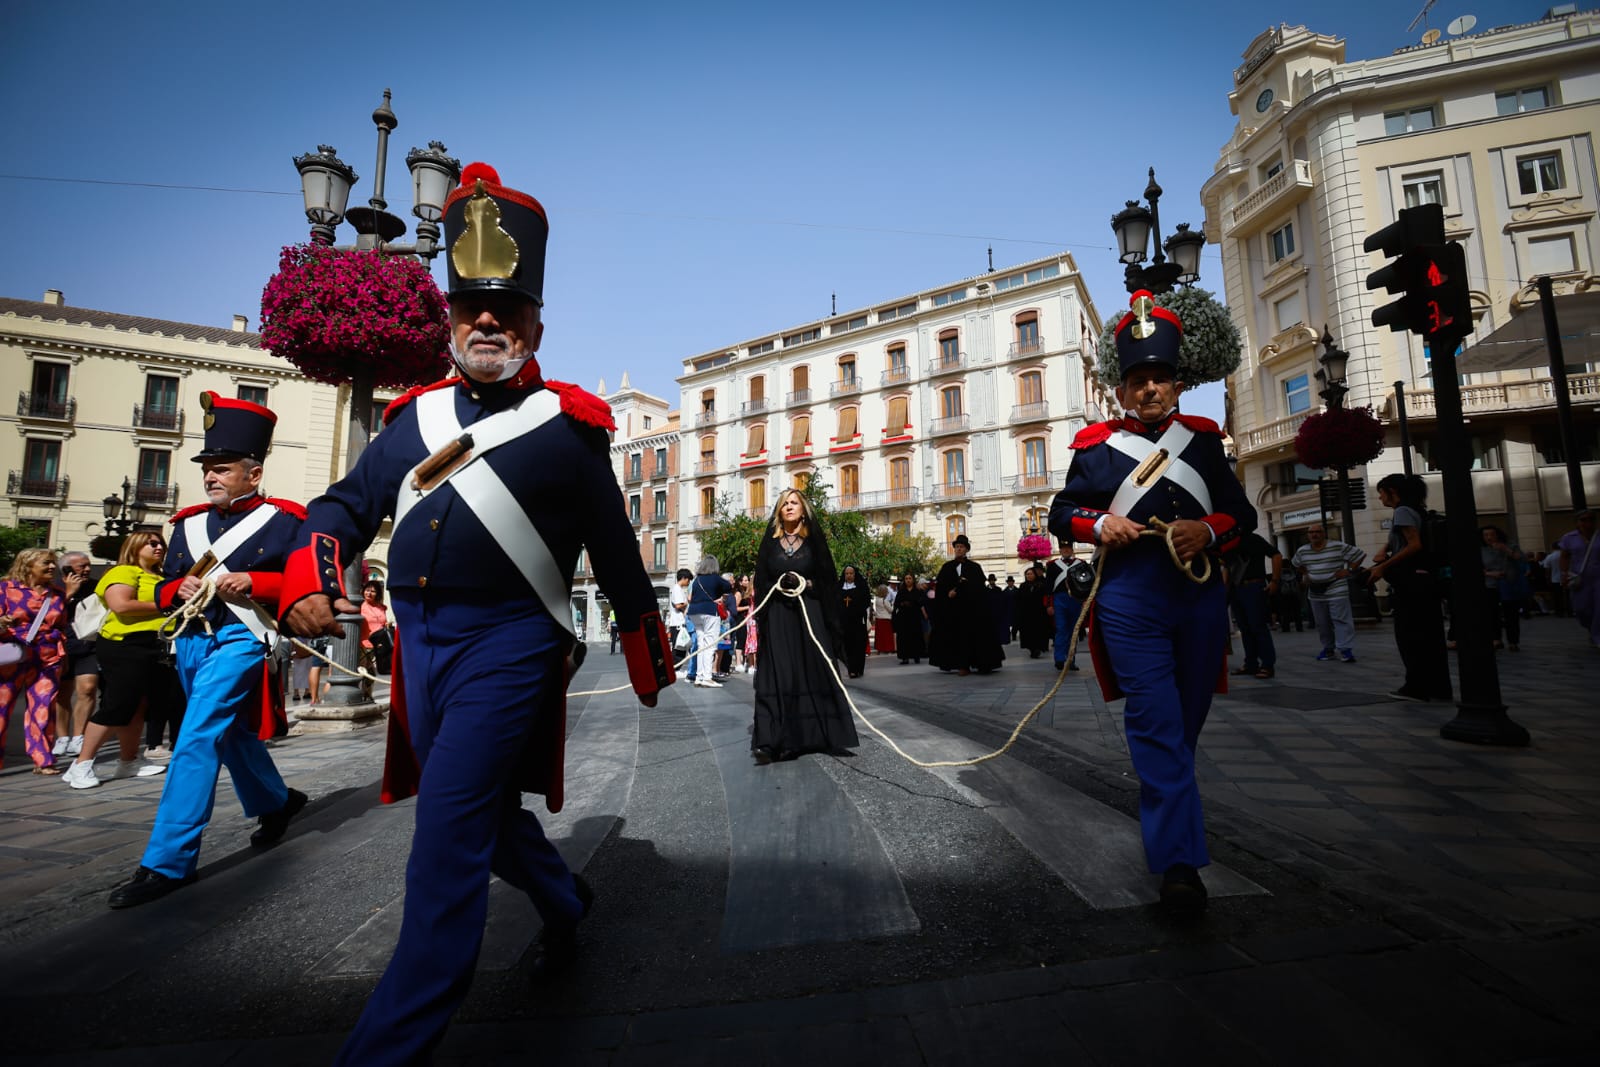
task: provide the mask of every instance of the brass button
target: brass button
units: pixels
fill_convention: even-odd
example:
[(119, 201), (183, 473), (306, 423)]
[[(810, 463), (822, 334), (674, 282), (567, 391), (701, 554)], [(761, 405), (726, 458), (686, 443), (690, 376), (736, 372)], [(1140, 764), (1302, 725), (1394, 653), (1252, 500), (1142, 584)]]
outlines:
[(437, 530), (440, 524), (438, 519), (430, 519), (430, 529)]
[(417, 583), (420, 588), (425, 588), (428, 583), (428, 578), (425, 576), (419, 576)]
[(327, 568), (324, 572), (326, 576), (332, 577), (336, 576), (336, 570), (332, 568)]

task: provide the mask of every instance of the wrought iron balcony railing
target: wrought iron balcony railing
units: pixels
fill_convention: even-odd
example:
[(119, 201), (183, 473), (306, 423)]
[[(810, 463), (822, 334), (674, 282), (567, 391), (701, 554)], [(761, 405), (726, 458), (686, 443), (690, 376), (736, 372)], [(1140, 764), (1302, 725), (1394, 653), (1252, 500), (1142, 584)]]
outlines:
[(812, 398), (812, 391), (808, 388), (793, 391), (786, 395), (786, 406), (793, 406), (806, 405), (810, 403)]
[(9, 472), (7, 495), (42, 500), (64, 501), (70, 488), (70, 479), (65, 477), (57, 479), (45, 479), (26, 476), (24, 472), (13, 470)]
[(952, 355), (938, 357), (929, 362), (929, 374), (935, 375), (958, 372), (964, 370), (967, 364), (967, 357), (965, 352), (959, 352)]
[(182, 411), (152, 408), (147, 405), (136, 403), (134, 406), (132, 423), (135, 428), (182, 433), (184, 424), (184, 415)]
[(769, 411), (769, 401), (764, 397), (744, 402), (741, 406), (741, 414), (746, 416), (763, 413)]
[(830, 396), (835, 397), (857, 394), (861, 391), (861, 381), (859, 377), (854, 376), (836, 381), (830, 384)]
[(1041, 355), (1045, 350), (1045, 344), (1041, 338), (1036, 337), (1012, 342), (1009, 346), (1007, 356), (1008, 360)]
[(930, 436), (937, 436), (946, 434), (967, 432), (970, 428), (970, 416), (965, 414), (931, 420), (929, 430)]
[(1037, 403), (1022, 404), (1014, 406), (1008, 421), (1013, 425), (1021, 423), (1044, 421), (1049, 419), (1048, 402), (1035, 402)]
[(695, 423), (696, 427), (704, 427), (714, 425), (717, 421), (717, 413), (714, 408), (700, 412), (696, 417)]
[(20, 392), (17, 414), (23, 417), (47, 419), (71, 422), (75, 416), (75, 397), (68, 397), (63, 399), (40, 393)]
[(892, 366), (881, 373), (881, 385), (886, 386), (907, 383), (910, 379), (910, 368), (906, 365)]
[(177, 490), (176, 484), (158, 483), (140, 483), (134, 490), (134, 500), (141, 505), (162, 509), (176, 508)]
[(973, 483), (969, 481), (959, 481), (961, 482), (936, 483), (930, 487), (929, 500), (945, 500), (966, 498), (972, 495), (973, 489)]

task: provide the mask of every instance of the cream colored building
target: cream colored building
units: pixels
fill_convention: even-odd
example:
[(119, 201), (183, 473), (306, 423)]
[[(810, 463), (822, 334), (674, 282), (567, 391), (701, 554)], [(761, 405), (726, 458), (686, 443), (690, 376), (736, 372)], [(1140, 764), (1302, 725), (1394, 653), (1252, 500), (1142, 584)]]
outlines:
[[(1112, 402), (1095, 377), (1095, 343), (1102, 324), (1070, 254), (1062, 253), (787, 328), (687, 358), (680, 379), (685, 474), (681, 480), (680, 528), (705, 529), (714, 523), (717, 502), (726, 494), (735, 508), (766, 518), (779, 491), (819, 472), (826, 479), (834, 507), (865, 512), (875, 526), (929, 535), (943, 548), (960, 532), (969, 535), (974, 557), (999, 574), (1020, 573), (1015, 550), (1023, 519), (1033, 516), (1042, 528), (1052, 498), (1064, 483), (1071, 439), (1085, 424), (1104, 418)], [(679, 559), (690, 566), (698, 549), (693, 538), (682, 537)]]
[[(1600, 13), (1551, 14), (1536, 22), (1441, 39), (1373, 59), (1346, 62), (1344, 41), (1299, 27), (1278, 26), (1249, 43), (1228, 101), (1239, 123), (1202, 191), (1208, 236), (1221, 247), (1227, 302), (1247, 345), (1242, 365), (1228, 381), (1231, 429), (1245, 486), (1271, 529), (1297, 545), (1297, 531), (1317, 516), (1317, 494), (1297, 482), (1321, 474), (1294, 466), (1293, 437), (1308, 414), (1321, 409), (1316, 376), (1323, 324), (1350, 354), (1347, 405), (1370, 404), (1389, 426), (1388, 449), (1356, 475), (1367, 481), (1370, 507), (1356, 514), (1354, 540), (1370, 552), (1384, 537), (1372, 482), (1402, 468), (1394, 382), (1404, 382), (1416, 471), (1429, 473), (1431, 506), (1444, 507), (1438, 473), (1431, 468), (1436, 428), (1428, 355), (1416, 337), (1372, 328), (1369, 314), (1394, 297), (1365, 289), (1365, 279), (1384, 259), (1361, 249), (1365, 237), (1392, 222), (1400, 208), (1433, 201), (1444, 205), (1447, 235), (1465, 247), (1476, 322), (1462, 365), (1472, 366), (1472, 346), (1520, 315), (1540, 316), (1533, 279), (1548, 274), (1560, 295), (1594, 290), (1600, 258), (1595, 137), (1600, 116)], [(1469, 375), (1462, 390), (1474, 450), (1474, 483), (1480, 519), (1501, 525), (1525, 546), (1546, 545), (1572, 525), (1547, 367)], [(1589, 500), (1600, 499), (1600, 373), (1592, 362), (1570, 370)]]
[[(181, 323), (70, 306), (60, 291), (49, 290), (42, 301), (0, 298), (0, 387), (18, 396), (17, 407), (0, 412), (10, 431), (0, 435), (8, 484), (0, 524), (37, 527), (41, 544), (67, 550), (85, 550), (92, 539), (106, 532), (102, 500), (121, 493), (126, 479), (144, 510), (142, 527), (158, 528), (180, 508), (205, 501), (198, 469), (190, 458), (204, 447), (199, 397), (204, 390), (263, 403), (278, 415), (263, 491), (303, 502), (319, 494), (344, 471), (348, 390), (308, 381), (295, 367), (263, 350), (241, 315), (228, 328)], [(382, 576), (388, 540), (380, 538), (368, 552), (369, 566)], [(377, 411), (392, 393), (377, 399)]]

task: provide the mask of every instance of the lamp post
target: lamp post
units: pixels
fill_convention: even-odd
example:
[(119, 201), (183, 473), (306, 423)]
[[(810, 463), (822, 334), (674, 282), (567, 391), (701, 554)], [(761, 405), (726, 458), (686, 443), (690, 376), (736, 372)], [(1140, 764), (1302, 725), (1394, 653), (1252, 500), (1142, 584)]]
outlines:
[[(328, 144), (292, 160), (301, 178), (305, 215), (312, 226), (311, 241), (341, 251), (379, 251), (396, 255), (412, 255), (430, 263), (442, 250), (440, 225), (447, 195), (459, 180), (461, 167), (440, 141), (430, 141), (426, 149), (413, 148), (405, 158), (412, 180), (416, 236), (414, 244), (394, 243), (406, 233), (406, 222), (386, 210), (385, 180), (389, 134), (399, 125), (391, 106), (391, 90), (384, 89), (382, 103), (371, 115), (377, 130), (377, 152), (372, 194), (366, 207), (347, 208), (350, 191), (359, 177)], [(376, 717), (381, 711), (365, 694), (352, 672), (360, 660), (360, 614), (339, 614), (343, 635), (333, 639), (332, 659), (345, 670), (335, 671), (326, 700), (300, 717), (352, 721)], [(345, 469), (352, 470), (373, 433), (373, 376), (370, 368), (356, 371), (349, 384), (350, 411)], [(357, 233), (354, 246), (333, 246), (337, 226), (347, 220)], [(361, 587), (360, 559), (348, 562), (344, 581), (349, 592)]]
[[(1198, 281), (1200, 255), (1206, 240), (1203, 231), (1191, 231), (1188, 223), (1180, 223), (1175, 231), (1163, 244), (1159, 221), (1159, 200), (1164, 190), (1156, 183), (1152, 166), (1144, 196), (1149, 205), (1148, 209), (1135, 201), (1126, 201), (1124, 209), (1111, 217), (1111, 225), (1118, 242), (1119, 258), (1126, 265), (1125, 284), (1129, 293), (1145, 290), (1158, 295), (1172, 292), (1175, 285), (1189, 286)], [(1150, 263), (1145, 265), (1147, 245), (1154, 250)]]
[(118, 557), (123, 540), (145, 521), (147, 507), (137, 499), (134, 487), (130, 479), (125, 477), (121, 487), (121, 495), (113, 493), (103, 498), (102, 505), (105, 533), (91, 540), (89, 546), (91, 553), (98, 558), (113, 561)]
[[(1349, 353), (1338, 347), (1326, 323), (1320, 342), (1323, 352), (1319, 359), (1321, 366), (1314, 375), (1321, 386), (1318, 394), (1330, 410), (1341, 409), (1348, 391), (1347, 372)], [(1354, 523), (1348, 471), (1348, 467), (1341, 465), (1337, 469), (1342, 540), (1347, 544), (1354, 544)], [(1353, 610), (1362, 618), (1377, 619), (1378, 614), (1375, 596), (1370, 587), (1351, 582), (1349, 586)]]

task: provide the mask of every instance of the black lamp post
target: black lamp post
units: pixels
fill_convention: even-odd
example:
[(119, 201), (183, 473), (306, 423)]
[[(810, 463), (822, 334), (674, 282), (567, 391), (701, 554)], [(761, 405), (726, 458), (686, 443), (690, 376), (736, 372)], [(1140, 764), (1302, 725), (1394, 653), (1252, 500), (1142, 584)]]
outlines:
[[(1319, 359), (1322, 366), (1315, 375), (1320, 385), (1319, 395), (1330, 410), (1341, 409), (1348, 391), (1346, 380), (1349, 352), (1339, 349), (1326, 323), (1320, 342), (1324, 350)], [(1343, 541), (1350, 543), (1354, 534), (1354, 525), (1347, 473), (1348, 468), (1342, 465), (1337, 467)]]
[(107, 535), (120, 539), (124, 538), (143, 522), (146, 510), (145, 505), (137, 500), (131, 480), (126, 477), (121, 487), (121, 496), (112, 493), (102, 500)]
[[(1152, 166), (1144, 196), (1150, 205), (1147, 209), (1136, 201), (1127, 201), (1124, 209), (1111, 217), (1111, 225), (1117, 239), (1120, 260), (1126, 264), (1125, 285), (1129, 293), (1146, 290), (1156, 294), (1170, 293), (1176, 284), (1187, 287), (1198, 281), (1201, 251), (1206, 240), (1203, 232), (1191, 231), (1187, 222), (1179, 224), (1175, 233), (1163, 243), (1161, 237), (1158, 203), (1163, 190), (1155, 181)], [(1151, 263), (1144, 265), (1147, 246), (1154, 249)]]

